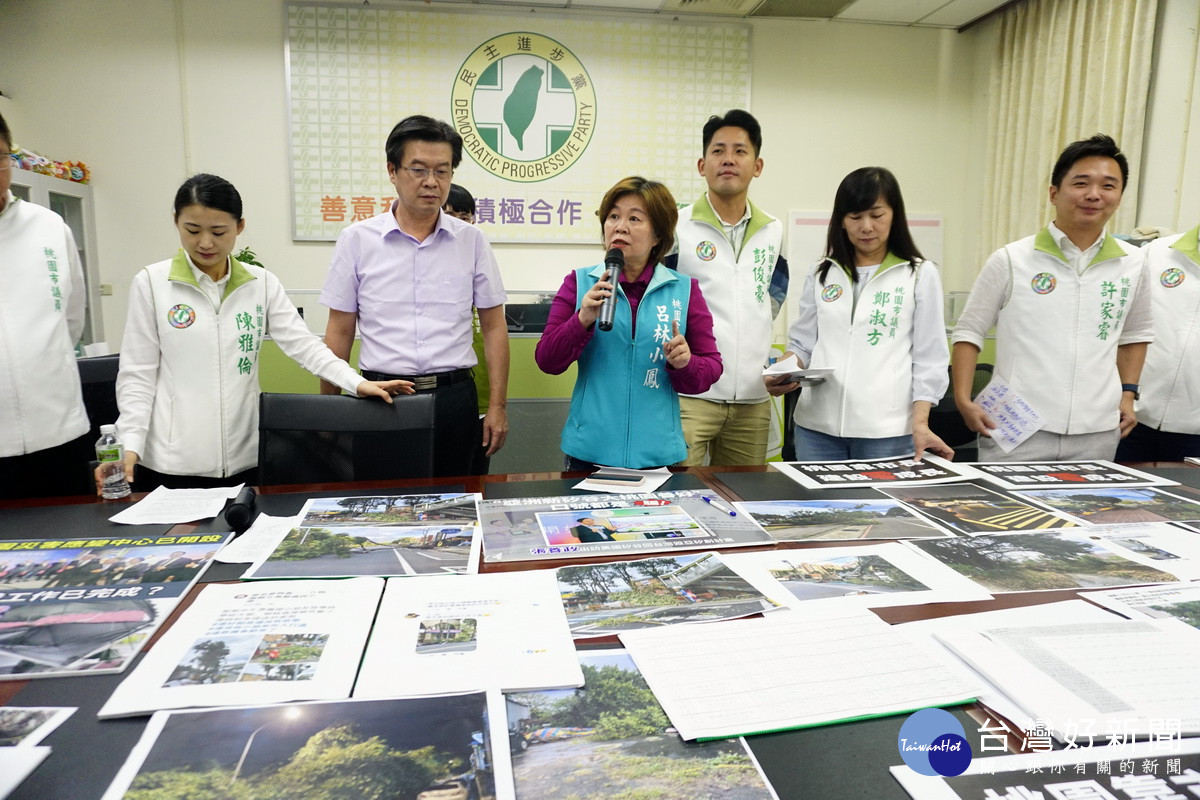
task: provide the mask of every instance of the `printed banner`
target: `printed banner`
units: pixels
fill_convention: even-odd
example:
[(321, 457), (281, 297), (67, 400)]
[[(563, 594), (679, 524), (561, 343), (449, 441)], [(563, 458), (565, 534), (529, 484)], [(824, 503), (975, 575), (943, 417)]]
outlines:
[(293, 186), (293, 239), (332, 241), (347, 224), (387, 211), (396, 194), (388, 179), (383, 145), (394, 123), (411, 114), (426, 114), (451, 123), (464, 138), (463, 160), (453, 179), (476, 196), (478, 223), (493, 242), (599, 242), (600, 232), (595, 213), (605, 190), (622, 178), (636, 173), (665, 182), (681, 205), (693, 202), (705, 188), (694, 164), (701, 154), (701, 129), (710, 115), (749, 104), (749, 26), (736, 22), (675, 22), (592, 18), (439, 12), (293, 3), (287, 5), (287, 77)]

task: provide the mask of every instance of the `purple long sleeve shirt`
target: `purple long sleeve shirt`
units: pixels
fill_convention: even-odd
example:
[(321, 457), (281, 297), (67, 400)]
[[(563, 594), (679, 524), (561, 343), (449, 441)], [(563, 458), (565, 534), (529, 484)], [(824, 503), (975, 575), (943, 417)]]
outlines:
[[(571, 271), (553, 300), (545, 329), (535, 349), (535, 359), (540, 369), (548, 374), (560, 374), (579, 358), (595, 332), (595, 325), (586, 330), (579, 321), (576, 308), (577, 286), (576, 273)], [(668, 366), (667, 373), (676, 392), (682, 394), (699, 394), (707, 390), (722, 375), (723, 365), (712, 330), (713, 319), (696, 280), (680, 274), (679, 278), (689, 280), (691, 285), (685, 338), (691, 351), (691, 359), (685, 367), (677, 370)], [(622, 279), (620, 285), (629, 303), (635, 327), (637, 308), (656, 269), (667, 269), (660, 264), (644, 270), (635, 281), (629, 282)]]

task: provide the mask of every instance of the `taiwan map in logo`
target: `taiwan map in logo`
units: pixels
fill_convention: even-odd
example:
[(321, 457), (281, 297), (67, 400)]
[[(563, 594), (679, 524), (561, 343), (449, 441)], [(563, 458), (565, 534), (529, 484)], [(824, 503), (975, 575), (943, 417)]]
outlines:
[(1168, 268), (1160, 275), (1160, 284), (1166, 288), (1176, 288), (1183, 282), (1185, 275), (1181, 269), (1177, 268)]
[(1034, 276), (1031, 281), (1031, 287), (1035, 293), (1042, 295), (1048, 294), (1056, 289), (1056, 279), (1054, 275), (1048, 272), (1042, 272)]
[(579, 59), (564, 45), (539, 33), (511, 32), (493, 37), (476, 48), (465, 60), (454, 80), (452, 95), (452, 125), (463, 138), (464, 151), (484, 169), (502, 179), (517, 182), (538, 182), (562, 174), (578, 160), (592, 139), (596, 118), (596, 94), (590, 77)]
[(701, 261), (708, 262), (715, 258), (717, 251), (716, 246), (711, 241), (701, 241), (696, 248), (696, 255)]
[(167, 320), (172, 327), (179, 329), (190, 327), (194, 323), (196, 316), (194, 309), (186, 304), (177, 304), (168, 310), (167, 315)]

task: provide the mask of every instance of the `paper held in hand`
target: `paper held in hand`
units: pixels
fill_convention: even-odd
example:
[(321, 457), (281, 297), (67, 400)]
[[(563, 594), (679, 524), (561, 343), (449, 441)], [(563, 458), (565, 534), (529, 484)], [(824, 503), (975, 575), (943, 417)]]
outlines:
[(1004, 452), (1009, 452), (1031, 436), (1045, 424), (1039, 414), (998, 375), (994, 375), (992, 379), (974, 400), (984, 409), (997, 427), (990, 431), (991, 437)]
[(777, 378), (786, 376), (786, 382), (798, 382), (809, 385), (823, 382), (834, 373), (834, 368), (824, 368), (804, 369), (800, 367), (797, 357), (793, 354), (784, 359), (772, 363), (763, 370), (763, 377)]

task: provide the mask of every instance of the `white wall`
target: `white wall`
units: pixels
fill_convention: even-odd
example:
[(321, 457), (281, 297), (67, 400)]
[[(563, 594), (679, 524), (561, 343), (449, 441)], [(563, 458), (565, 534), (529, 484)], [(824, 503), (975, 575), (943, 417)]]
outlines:
[[(17, 141), (53, 158), (86, 161), (94, 174), (101, 280), (114, 285), (114, 296), (102, 300), (109, 341), (119, 347), (129, 282), (140, 266), (170, 256), (178, 242), (169, 217), (175, 188), (195, 171), (215, 171), (235, 183), (245, 198), (247, 229), (239, 243), (251, 245), (290, 289), (317, 289), (322, 284), (332, 244), (290, 242), (282, 0), (0, 0), (0, 90), (13, 98), (0, 111), (11, 116)], [(898, 174), (911, 212), (942, 212), (946, 219), (945, 282), (948, 289), (968, 289), (982, 257), (996, 245), (977, 241), (990, 50), (995, 44), (995, 24), (985, 24), (966, 33), (854, 23), (754, 19), (752, 23), (752, 110), (763, 123), (765, 171), (751, 189), (756, 202), (782, 218), (792, 209), (828, 208), (839, 179), (854, 168), (875, 163)], [(597, 258), (598, 247), (500, 245), (496, 248), (509, 289), (555, 289), (568, 270)], [(1172, 95), (1174, 112), (1150, 124), (1177, 130), (1163, 151), (1190, 153), (1189, 169), (1200, 170), (1200, 134), (1179, 135), (1178, 87)], [(1185, 45), (1186, 33), (1166, 37), (1176, 48)], [(1156, 192), (1149, 169), (1142, 194)], [(1197, 0), (1185, 0), (1194, 23)], [(700, 151), (697, 139), (682, 145)]]

